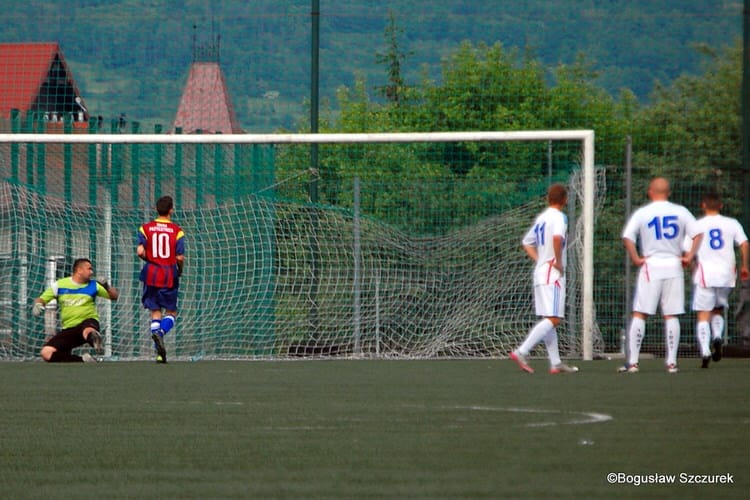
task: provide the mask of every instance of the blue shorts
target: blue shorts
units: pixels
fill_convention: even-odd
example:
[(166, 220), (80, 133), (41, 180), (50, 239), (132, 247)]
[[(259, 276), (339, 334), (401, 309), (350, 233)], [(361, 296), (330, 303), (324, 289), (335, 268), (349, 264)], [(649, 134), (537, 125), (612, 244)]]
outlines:
[(142, 304), (145, 308), (154, 311), (164, 309), (170, 311), (177, 311), (178, 289), (177, 287), (171, 288), (163, 288), (145, 285), (143, 286)]

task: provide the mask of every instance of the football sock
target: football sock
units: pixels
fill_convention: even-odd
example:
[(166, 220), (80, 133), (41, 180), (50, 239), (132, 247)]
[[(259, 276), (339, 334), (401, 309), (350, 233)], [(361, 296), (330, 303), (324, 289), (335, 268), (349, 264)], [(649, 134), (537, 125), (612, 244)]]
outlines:
[(548, 357), (551, 365), (553, 367), (560, 364), (561, 362), (558, 345), (558, 339), (556, 329), (552, 328), (547, 334), (544, 338), (545, 345), (548, 353)]
[(175, 317), (171, 315), (166, 315), (161, 321), (160, 327), (164, 335), (168, 332), (174, 327), (175, 323)]
[(161, 329), (161, 321), (159, 320), (152, 320), (150, 324), (150, 330), (152, 335), (157, 334), (158, 334), (160, 329)]
[(697, 323), (697, 333), (696, 333), (702, 357), (710, 356), (710, 344), (709, 340), (710, 334), (710, 327), (708, 321), (702, 321)]
[(725, 322), (723, 315), (720, 314), (712, 315), (711, 322), (712, 338), (721, 338), (723, 333)]
[(550, 330), (554, 329), (554, 326), (550, 320), (545, 318), (537, 323), (530, 331), (525, 340), (519, 348), (518, 351), (522, 356), (527, 356), (536, 345), (543, 340)]
[(629, 355), (628, 364), (632, 365), (638, 363), (640, 349), (643, 337), (645, 333), (645, 322), (642, 318), (632, 317), (628, 335)]
[(667, 356), (666, 361), (667, 365), (673, 364), (676, 365), (677, 361), (677, 354), (680, 338), (680, 324), (678, 318), (672, 318), (665, 320), (665, 333), (667, 348)]
[(70, 352), (67, 352), (58, 350), (53, 353), (50, 358), (50, 362), (83, 362), (82, 357), (75, 355)]

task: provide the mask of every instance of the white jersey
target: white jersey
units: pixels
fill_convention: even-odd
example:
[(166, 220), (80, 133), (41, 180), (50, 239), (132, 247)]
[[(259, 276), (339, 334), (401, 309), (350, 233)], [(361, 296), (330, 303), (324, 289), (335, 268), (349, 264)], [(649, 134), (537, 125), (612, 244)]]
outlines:
[(646, 258), (645, 269), (650, 279), (662, 279), (679, 277), (683, 275), (682, 264), (680, 258), (682, 254), (682, 243), (687, 235), (690, 239), (701, 233), (696, 230), (694, 216), (683, 206), (667, 201), (654, 201), (636, 210), (632, 215), (625, 226), (622, 236), (636, 243), (640, 242), (640, 251), (642, 256)]
[(705, 216), (696, 222), (696, 226), (703, 235), (703, 239), (697, 253), (698, 262), (693, 277), (693, 283), (705, 288), (712, 287), (734, 287), (736, 283), (736, 265), (735, 246), (739, 247), (743, 243), (748, 240), (744, 230), (736, 219), (718, 214)]
[(538, 257), (533, 274), (534, 278), (534, 285), (551, 284), (555, 283), (560, 277), (560, 272), (553, 268), (555, 257), (553, 242), (555, 236), (562, 237), (563, 246), (562, 251), (562, 267), (565, 268), (567, 259), (566, 254), (567, 216), (557, 208), (549, 207), (536, 218), (534, 223), (522, 240), (522, 245), (536, 247)]

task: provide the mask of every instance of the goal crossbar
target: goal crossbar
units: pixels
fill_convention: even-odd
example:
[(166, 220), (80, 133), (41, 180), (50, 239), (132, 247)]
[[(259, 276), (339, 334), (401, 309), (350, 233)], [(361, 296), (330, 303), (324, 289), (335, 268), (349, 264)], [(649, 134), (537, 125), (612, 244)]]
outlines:
[(394, 143), (417, 142), (472, 142), (570, 140), (591, 141), (593, 146), (594, 130), (567, 130), (551, 131), (535, 130), (533, 131), (487, 131), (465, 132), (412, 132), (390, 133), (350, 133), (290, 134), (214, 134), (210, 135), (192, 134), (188, 135), (174, 134), (66, 134), (4, 133), (0, 134), (0, 143), (50, 143), (95, 144), (107, 143), (114, 144), (199, 144), (203, 143), (222, 144), (271, 144), (342, 143)]

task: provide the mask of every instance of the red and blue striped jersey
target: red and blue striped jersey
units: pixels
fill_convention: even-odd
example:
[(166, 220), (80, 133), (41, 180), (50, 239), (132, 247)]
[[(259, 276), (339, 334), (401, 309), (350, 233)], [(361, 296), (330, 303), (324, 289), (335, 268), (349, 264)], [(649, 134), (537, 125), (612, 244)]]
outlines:
[(138, 244), (144, 246), (146, 254), (146, 263), (141, 272), (140, 278), (146, 285), (164, 288), (172, 288), (177, 285), (178, 279), (177, 255), (184, 255), (184, 232), (178, 225), (165, 218), (160, 217), (143, 225), (138, 230)]

